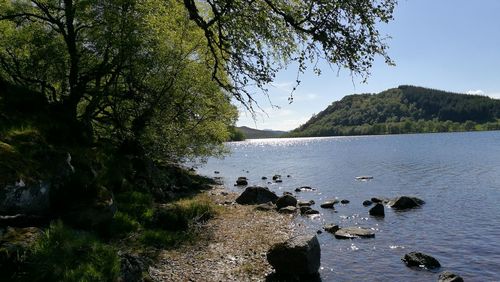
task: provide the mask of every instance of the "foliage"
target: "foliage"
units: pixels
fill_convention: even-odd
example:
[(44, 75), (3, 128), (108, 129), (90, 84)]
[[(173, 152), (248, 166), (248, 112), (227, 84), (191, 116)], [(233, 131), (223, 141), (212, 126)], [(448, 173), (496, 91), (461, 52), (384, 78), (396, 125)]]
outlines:
[(242, 141), (246, 139), (246, 136), (243, 131), (236, 127), (233, 126), (229, 128), (230, 135), (229, 140), (230, 141)]
[(375, 95), (371, 94), (350, 95), (337, 102), (333, 103), (323, 111), (312, 117), (308, 122), (291, 132), (288, 136), (322, 136), (347, 135), (387, 134), (460, 131), (481, 130), (495, 130), (500, 129), (500, 101), (483, 96), (459, 94), (413, 86), (401, 86), (397, 88), (387, 90)]
[(80, 231), (73, 230), (66, 227), (60, 222), (56, 222), (51, 225), (42, 238), (35, 246), (32, 251), (34, 253), (28, 258), (27, 281), (114, 281), (118, 278), (119, 270), (119, 259), (115, 250), (111, 247), (102, 243), (91, 234)]

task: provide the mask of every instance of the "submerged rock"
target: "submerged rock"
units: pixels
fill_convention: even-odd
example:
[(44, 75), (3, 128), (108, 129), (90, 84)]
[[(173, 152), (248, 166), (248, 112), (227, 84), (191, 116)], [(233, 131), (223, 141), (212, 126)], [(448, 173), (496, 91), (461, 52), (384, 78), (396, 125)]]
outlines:
[(245, 188), (245, 190), (236, 200), (237, 204), (248, 205), (261, 204), (269, 202), (275, 203), (278, 197), (275, 193), (270, 191), (267, 187), (253, 186)]
[(309, 275), (318, 273), (320, 265), (321, 253), (319, 241), (316, 236), (304, 235), (294, 237), (282, 243), (277, 244), (271, 247), (267, 254), (267, 259), (269, 263), (275, 270), (277, 274), (288, 275)]
[(281, 175), (277, 174), (273, 176), (272, 179), (272, 180), (276, 181), (274, 180), (281, 179)]
[(382, 199), (374, 197), (372, 197), (371, 200), (371, 202), (376, 203), (381, 203), (384, 201)]
[(425, 203), (424, 201), (416, 197), (402, 196), (389, 201), (389, 206), (394, 209), (399, 210), (411, 209), (412, 208), (418, 207)]
[(313, 209), (309, 206), (300, 206), (300, 211), (302, 215), (305, 215), (307, 211), (311, 210)]
[(377, 203), (376, 205), (369, 210), (369, 214), (372, 216), (382, 217), (386, 217), (385, 216), (384, 206), (380, 203)]
[(284, 207), (290, 206), (294, 206), (294, 208), (297, 204), (297, 199), (294, 197), (290, 195), (285, 195), (277, 199), (276, 204), (277, 208), (280, 209)]
[(350, 203), (350, 201), (346, 199), (344, 199), (339, 202), (342, 204), (346, 204)]
[(320, 212), (316, 210), (312, 209), (310, 209), (304, 212), (305, 215), (312, 215), (319, 214)]
[(267, 177), (266, 176), (262, 176), (261, 179), (263, 180), (267, 180)]
[(364, 238), (374, 238), (375, 236), (374, 232), (371, 230), (366, 228), (356, 227), (347, 227), (345, 228), (341, 228), (337, 231), (334, 234), (336, 239), (345, 239)]
[(359, 180), (369, 180), (373, 179), (373, 176), (358, 176), (354, 179)]
[(298, 201), (297, 204), (299, 207), (306, 206), (310, 206), (315, 204), (316, 203), (312, 200), (308, 200), (310, 201)]
[(438, 282), (462, 282), (464, 281), (462, 277), (460, 277), (460, 276), (448, 271), (445, 271), (439, 274)]
[(439, 262), (433, 257), (429, 255), (423, 253), (417, 252), (410, 252), (403, 257), (402, 260), (408, 267), (417, 267), (429, 269), (433, 269), (437, 268), (441, 266)]
[(373, 204), (373, 202), (369, 200), (366, 200), (362, 202), (363, 206), (369, 206)]

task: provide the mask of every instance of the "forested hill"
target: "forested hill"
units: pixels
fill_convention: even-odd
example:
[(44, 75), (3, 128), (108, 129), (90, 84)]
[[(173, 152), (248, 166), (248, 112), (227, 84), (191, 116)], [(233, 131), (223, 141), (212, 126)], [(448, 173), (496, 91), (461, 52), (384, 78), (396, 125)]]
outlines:
[(346, 96), (339, 101), (334, 102), (324, 110), (296, 129), (290, 132), (289, 136), (325, 136), (413, 133), (482, 130), (500, 130), (500, 100), (483, 96), (452, 93), (444, 91), (414, 86), (403, 85), (377, 94), (358, 94)]

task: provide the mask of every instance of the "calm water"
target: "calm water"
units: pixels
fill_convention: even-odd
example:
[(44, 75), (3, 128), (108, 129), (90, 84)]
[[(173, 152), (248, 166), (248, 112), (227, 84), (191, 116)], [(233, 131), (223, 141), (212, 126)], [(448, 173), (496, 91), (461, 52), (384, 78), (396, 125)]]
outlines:
[[(250, 184), (265, 185), (280, 195), (285, 191), (293, 192), (295, 188), (304, 185), (315, 187), (317, 191), (296, 193), (299, 199), (316, 201), (315, 208), (321, 212), (321, 216), (314, 219), (297, 216), (297, 220), (313, 233), (327, 223), (335, 223), (342, 227), (356, 225), (372, 228), (376, 231), (375, 239), (338, 240), (328, 233), (319, 234), (322, 251), (322, 266), (320, 271), (323, 281), (437, 281), (438, 273), (447, 269), (460, 275), (467, 281), (500, 281), (500, 131), (492, 132), (378, 136), (252, 140), (227, 144), (233, 153), (224, 159), (212, 159), (197, 171), (206, 175), (215, 176), (214, 171), (219, 170), (228, 189), (241, 191), (232, 185), (238, 176), (248, 176)], [(427, 202), (422, 208), (403, 212), (396, 212), (386, 207), (386, 218), (376, 219), (368, 215), (369, 207), (362, 207), (363, 200), (373, 197), (393, 197), (400, 195), (415, 195)], [(432, 255), (441, 262), (442, 268), (435, 272), (415, 270), (406, 267), (400, 260), (404, 254), (412, 251), (420, 251)], [(337, 206), (336, 212), (319, 208), (321, 201), (334, 197), (351, 200), (350, 204)], [(284, 183), (270, 184), (261, 180), (262, 175), (270, 178), (275, 174), (282, 174)], [(366, 182), (356, 181), (355, 176), (370, 175), (375, 179)]]

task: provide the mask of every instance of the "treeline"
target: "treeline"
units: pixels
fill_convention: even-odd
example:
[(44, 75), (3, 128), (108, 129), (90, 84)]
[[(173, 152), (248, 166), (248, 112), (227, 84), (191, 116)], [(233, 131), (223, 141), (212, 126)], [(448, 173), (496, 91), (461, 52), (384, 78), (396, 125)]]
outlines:
[(399, 86), (398, 88), (390, 89), (377, 94), (361, 94), (345, 96), (342, 100), (333, 103), (326, 109), (313, 117), (303, 125), (289, 133), (288, 136), (325, 136), (348, 135), (389, 134), (411, 133), (444, 132), (481, 130), (500, 130), (500, 100), (493, 99), (484, 96), (460, 94), (413, 86)]

